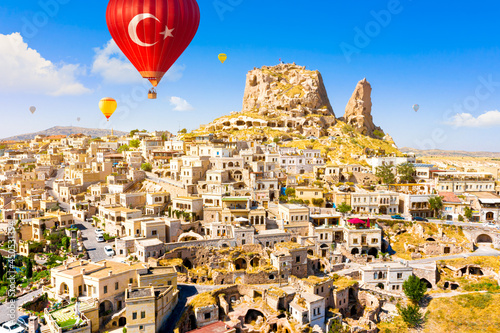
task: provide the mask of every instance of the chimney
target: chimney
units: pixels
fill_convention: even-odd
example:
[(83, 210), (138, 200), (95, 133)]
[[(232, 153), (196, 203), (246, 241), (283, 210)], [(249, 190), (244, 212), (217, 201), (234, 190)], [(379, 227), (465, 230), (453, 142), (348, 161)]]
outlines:
[(128, 286), (128, 288), (129, 294), (132, 290), (132, 284), (129, 283)]
[(85, 268), (81, 268), (81, 274), (85, 275)]
[(82, 259), (80, 259), (80, 266), (83, 266), (84, 260)]
[(108, 276), (112, 276), (113, 275), (113, 271), (111, 270), (108, 271)]
[(107, 267), (107, 262), (105, 259), (103, 262), (103, 267)]

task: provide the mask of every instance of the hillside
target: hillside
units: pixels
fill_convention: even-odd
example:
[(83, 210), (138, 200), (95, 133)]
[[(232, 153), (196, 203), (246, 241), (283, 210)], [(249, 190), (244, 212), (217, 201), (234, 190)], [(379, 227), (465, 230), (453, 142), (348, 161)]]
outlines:
[(399, 149), (405, 153), (414, 153), (418, 156), (423, 157), (462, 157), (485, 158), (500, 158), (500, 152), (486, 152), (482, 151), (472, 152), (467, 151), (445, 150), (436, 149), (428, 150), (423, 150), (407, 147)]
[[(35, 138), (35, 136), (40, 135), (52, 136), (55, 135), (63, 135), (68, 136), (74, 134), (82, 134), (90, 136), (94, 138), (109, 135), (111, 135), (111, 130), (99, 129), (94, 129), (78, 127), (68, 127), (56, 126), (45, 130), (34, 133), (24, 134), (2, 139), (4, 141), (17, 141), (30, 140)], [(116, 131), (112, 131), (114, 135), (119, 136), (128, 134), (128, 132)]]
[(273, 67), (265, 66), (259, 69), (254, 69), (247, 74), (242, 111), (218, 118), (187, 135), (192, 136), (211, 133), (217, 138), (233, 138), (243, 140), (261, 140), (265, 142), (277, 141), (284, 146), (321, 149), (328, 155), (330, 164), (359, 162), (358, 156), (374, 153), (401, 154), (391, 137), (373, 123), (371, 95), (372, 89), (370, 83), (365, 79), (359, 81), (346, 107), (344, 117), (337, 118), (331, 106), (320, 72), (308, 70), (304, 67), (293, 64), (281, 64)]

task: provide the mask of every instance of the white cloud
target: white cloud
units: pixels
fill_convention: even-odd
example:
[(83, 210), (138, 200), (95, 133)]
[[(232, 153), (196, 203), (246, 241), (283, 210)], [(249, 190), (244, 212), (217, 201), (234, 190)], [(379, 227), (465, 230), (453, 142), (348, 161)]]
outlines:
[(78, 81), (77, 76), (84, 74), (84, 72), (80, 66), (76, 64), (64, 64), (56, 65), (50, 61), (45, 59), (35, 50), (28, 47), (20, 33), (13, 33), (9, 35), (0, 34), (0, 72), (2, 75), (0, 82), (0, 89), (4, 92), (18, 92), (25, 91), (31, 93), (44, 94), (53, 96), (70, 95), (78, 95), (91, 92), (91, 91)]
[(463, 113), (454, 115), (449, 123), (451, 125), (458, 127), (473, 127), (477, 128), (482, 127), (487, 127), (500, 126), (500, 111), (494, 110), (496, 111), (489, 111), (482, 114), (476, 117), (469, 113)]
[[(100, 75), (106, 82), (127, 84), (144, 82), (144, 80), (135, 68), (129, 61), (117, 45), (114, 40), (110, 40), (106, 45), (101, 48), (94, 49), (95, 53), (94, 61), (92, 67), (92, 73)], [(185, 67), (174, 64), (163, 78), (163, 80), (172, 81), (177, 81), (182, 78)]]
[(170, 103), (174, 106), (175, 106), (173, 110), (176, 111), (191, 111), (195, 109), (186, 101), (186, 100), (179, 97), (172, 96), (170, 99)]

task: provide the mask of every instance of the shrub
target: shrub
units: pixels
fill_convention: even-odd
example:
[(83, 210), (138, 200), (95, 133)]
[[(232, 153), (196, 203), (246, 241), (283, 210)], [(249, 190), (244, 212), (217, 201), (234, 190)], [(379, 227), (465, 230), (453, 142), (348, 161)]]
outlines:
[(413, 328), (421, 326), (423, 322), (423, 316), (420, 312), (419, 306), (417, 305), (412, 304), (405, 306), (399, 304), (396, 306), (399, 314), (402, 318), (403, 320), (408, 326)]

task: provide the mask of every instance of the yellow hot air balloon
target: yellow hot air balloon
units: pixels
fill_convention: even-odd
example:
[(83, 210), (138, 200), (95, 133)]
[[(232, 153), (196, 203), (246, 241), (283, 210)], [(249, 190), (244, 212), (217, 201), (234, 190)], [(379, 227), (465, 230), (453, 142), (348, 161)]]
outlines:
[(220, 53), (218, 57), (221, 62), (221, 63), (225, 64), (224, 63), (227, 59), (227, 55), (223, 53)]
[(99, 107), (101, 111), (109, 121), (109, 119), (117, 109), (117, 103), (115, 99), (111, 98), (103, 98), (99, 103)]

